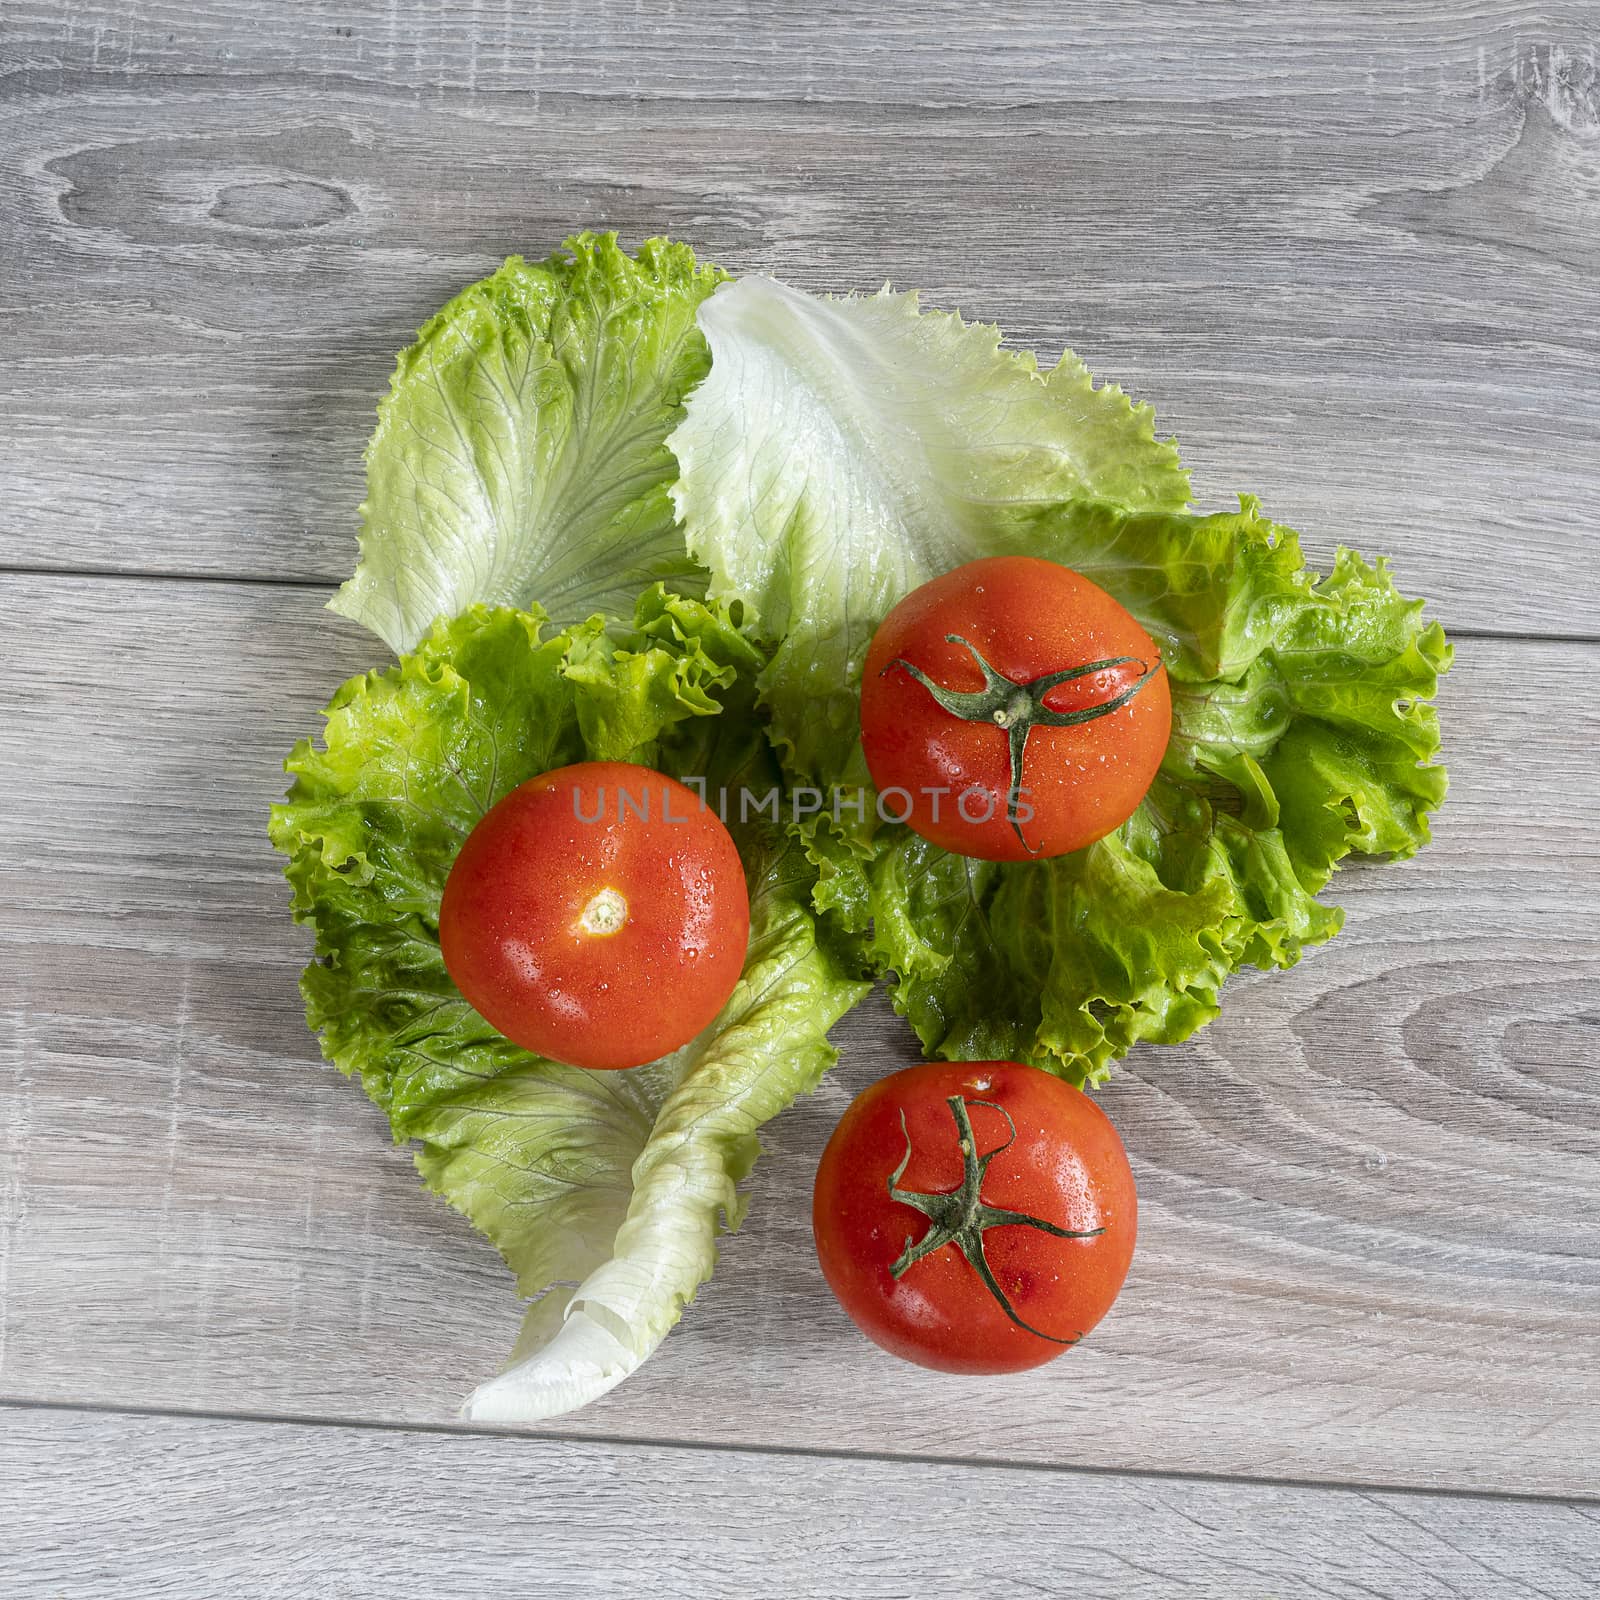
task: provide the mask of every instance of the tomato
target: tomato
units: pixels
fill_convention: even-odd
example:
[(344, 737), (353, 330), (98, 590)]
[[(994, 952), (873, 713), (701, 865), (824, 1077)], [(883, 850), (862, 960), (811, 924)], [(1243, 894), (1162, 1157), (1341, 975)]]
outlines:
[(1019, 556), (977, 560), (936, 578), (901, 601), (878, 628), (866, 657), (861, 706), (863, 748), (883, 812), (951, 852), (998, 861), (1055, 856), (1083, 848), (1121, 825), (1138, 807), (1160, 764), (1170, 736), (1171, 708), (1167, 674), (1152, 639), (1118, 602), (1086, 578), (1054, 562)]
[(448, 876), (440, 911), (440, 939), (445, 965), (461, 992), (481, 1015), (513, 1042), (553, 1059), (589, 1068), (627, 1068), (657, 1059), (684, 1045), (715, 1018), (740, 977), (749, 936), (749, 902), (742, 864), (728, 830), (690, 789), (648, 767), (595, 761), (554, 770), (521, 785), (490, 809), (463, 844)]
[(1124, 1282), (1133, 1252), (1137, 1219), (1134, 1181), (1122, 1144), (1111, 1122), (1087, 1095), (1039, 1069), (1008, 1061), (918, 1065), (875, 1082), (848, 1107), (822, 1155), (814, 1190), (813, 1227), (822, 1274), (850, 1317), (877, 1345), (909, 1361), (944, 1371), (978, 1374), (1023, 1370), (1051, 1360), (1087, 1334), (1108, 1311)]

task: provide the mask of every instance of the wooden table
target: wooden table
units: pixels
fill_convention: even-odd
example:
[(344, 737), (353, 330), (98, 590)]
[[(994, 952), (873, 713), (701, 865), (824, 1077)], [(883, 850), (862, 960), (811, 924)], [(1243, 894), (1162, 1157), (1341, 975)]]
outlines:
[[(0, 0), (0, 772), (0, 1594), (403, 1594), (1487, 1596), (1600, 1594), (1600, 611), (1600, 83), (1600, 6), (1465, 0), (1346, 4), (677, 4), (355, 0)], [(1037, 1375), (978, 1384), (903, 1369), (853, 1335), (824, 1291), (808, 1245), (809, 1176), (830, 1126), (855, 1090), (910, 1054), (907, 1033), (880, 999), (838, 1029), (846, 1059), (818, 1094), (771, 1124), (749, 1222), (660, 1354), (604, 1402), (526, 1438), (460, 1429), (455, 1404), (507, 1351), (520, 1310), (491, 1248), (426, 1193), (359, 1090), (320, 1065), (294, 989), (307, 950), (263, 831), (283, 755), (344, 675), (384, 659), (379, 644), (321, 609), (354, 560), (362, 445), (394, 354), (433, 307), (511, 250), (542, 255), (578, 226), (678, 235), (735, 272), (770, 270), (811, 288), (914, 284), (1052, 357), (1063, 343), (1158, 407), (1211, 506), (1251, 489), (1325, 562), (1339, 539), (1392, 556), (1403, 587), (1428, 595), (1460, 652), (1441, 699), (1453, 788), (1432, 849), (1413, 862), (1341, 875), (1348, 930), (1293, 971), (1236, 981), (1221, 1019), (1186, 1047), (1137, 1051), (1103, 1093), (1138, 1167), (1141, 1253), (1118, 1310), (1085, 1347)]]

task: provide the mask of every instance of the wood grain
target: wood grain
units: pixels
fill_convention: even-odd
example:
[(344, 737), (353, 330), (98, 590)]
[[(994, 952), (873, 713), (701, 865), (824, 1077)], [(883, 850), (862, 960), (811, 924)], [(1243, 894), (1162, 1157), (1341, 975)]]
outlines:
[(341, 1597), (500, 1593), (600, 1600), (646, 1593), (668, 1600), (779, 1595), (801, 1600), (1039, 1594), (1092, 1596), (1101, 1600), (1480, 1600), (1588, 1600), (1600, 1551), (1600, 1512), (1592, 1506), (1150, 1478), (586, 1443), (511, 1440), (240, 1422), (10, 1410), (0, 1428), (0, 1596), (119, 1600), (135, 1595)]
[(408, 9), (384, 0), (329, 0), (256, 8), (247, 0), (207, 0), (155, 6), (125, 0), (9, 0), (6, 16), (10, 59), (26, 84), (73, 72), (139, 80), (212, 75), (241, 82), (292, 74), (309, 85), (346, 82), (434, 95), (454, 90), (485, 96), (514, 92), (637, 100), (858, 101), (877, 107), (1051, 106), (1116, 100), (1216, 106), (1253, 98), (1302, 99), (1344, 94), (1387, 100), (1441, 94), (1452, 80), (1488, 87), (1505, 74), (1519, 74), (1532, 92), (1556, 92), (1594, 66), (1595, 13), (1583, 0), (1417, 0), (1402, 7), (1330, 0), (1310, 12), (1295, 0), (1261, 0), (1245, 8), (1220, 0), (1154, 8), (1135, 0), (1044, 8), (1018, 0), (973, 7), (960, 0), (922, 0), (890, 10), (863, 0), (779, 0), (775, 3), (676, 0), (668, 7), (641, 7), (636, 0), (531, 0), (512, 6), (453, 0)]
[(1184, 445), (1204, 505), (1253, 489), (1325, 561), (1339, 540), (1392, 555), (1406, 587), (1429, 595), (1457, 628), (1595, 638), (1600, 575), (1576, 554), (1600, 497), (1600, 144), (1593, 7), (1504, 4), (1294, 6), (882, 7), (668, 7), (472, 6), (11, 3), (0, 18), (0, 474), (8, 487), (0, 561), (13, 568), (164, 572), (334, 581), (352, 569), (362, 446), (395, 352), (442, 299), (514, 249), (539, 255), (579, 226), (677, 234), (736, 271), (771, 270), (810, 287), (924, 286), (931, 302), (990, 318), (1051, 359), (1065, 342), (1156, 407)]
[[(1433, 848), (1413, 862), (1343, 876), (1348, 931), (1293, 971), (1236, 982), (1222, 1019), (1184, 1048), (1137, 1052), (1104, 1093), (1139, 1170), (1142, 1238), (1132, 1280), (1114, 1315), (1080, 1351), (1020, 1380), (963, 1382), (898, 1366), (856, 1337), (826, 1295), (809, 1248), (808, 1197), (817, 1154), (849, 1095), (910, 1053), (909, 1035), (880, 1002), (840, 1027), (846, 1060), (816, 1096), (772, 1123), (751, 1216), (710, 1285), (651, 1363), (606, 1400), (562, 1424), (571, 1433), (1572, 1494), (1600, 1492), (1600, 1101), (1592, 1071), (1600, 1012), (1600, 797), (1592, 778), (1600, 718), (1594, 645), (1479, 642), (1464, 648), (1442, 706), (1454, 784)], [(493, 1251), (426, 1193), (358, 1090), (319, 1065), (293, 989), (305, 953), (263, 832), (280, 758), (342, 675), (378, 658), (378, 646), (318, 608), (326, 591), (260, 585), (16, 576), (0, 584), (3, 614), (26, 619), (0, 687), (0, 769), (12, 774), (0, 843), (0, 1396), (406, 1422), (451, 1420), (456, 1402), (509, 1348), (518, 1310)]]
[[(1206, 1597), (1591, 1595), (1600, 1560), (1595, 1507), (1127, 1474), (1129, 1469), (1600, 1497), (1600, 767), (1600, 580), (1590, 550), (1600, 489), (1600, 15), (1582, 0), (1060, 6), (819, 3), (310, 0), (0, 0), (0, 572), (0, 854), (0, 1404), (0, 1594), (473, 1592), (853, 1595), (1017, 1592)], [(1222, 1019), (1185, 1048), (1136, 1052), (1104, 1095), (1139, 1168), (1143, 1236), (1127, 1294), (1091, 1342), (1042, 1373), (978, 1385), (899, 1368), (852, 1334), (815, 1272), (805, 1215), (817, 1154), (850, 1094), (913, 1051), (881, 997), (841, 1025), (842, 1068), (769, 1130), (750, 1220), (679, 1330), (629, 1384), (540, 1439), (32, 1409), (53, 1402), (452, 1426), (455, 1403), (509, 1348), (519, 1311), (494, 1252), (421, 1187), (359, 1091), (319, 1064), (293, 986), (306, 950), (263, 833), (282, 755), (341, 677), (378, 659), (376, 643), (317, 608), (353, 564), (361, 449), (395, 352), (443, 298), (513, 250), (540, 255), (578, 226), (677, 234), (735, 271), (773, 271), (813, 289), (916, 285), (1050, 357), (1068, 342), (1177, 432), (1206, 506), (1254, 489), (1324, 563), (1339, 540), (1386, 554), (1456, 631), (1547, 640), (1469, 639), (1443, 697), (1454, 789), (1430, 853), (1340, 879), (1348, 931), (1293, 971), (1235, 982)]]

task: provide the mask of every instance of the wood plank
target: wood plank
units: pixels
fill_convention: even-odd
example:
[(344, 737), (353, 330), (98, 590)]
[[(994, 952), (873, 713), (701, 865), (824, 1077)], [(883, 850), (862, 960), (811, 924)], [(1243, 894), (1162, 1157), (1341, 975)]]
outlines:
[(8, 6), (0, 32), (0, 413), (6, 566), (339, 580), (352, 569), (361, 449), (395, 352), (446, 296), (513, 250), (541, 254), (578, 226), (677, 234), (736, 271), (773, 271), (812, 287), (924, 286), (931, 302), (993, 319), (1050, 359), (1065, 342), (1146, 400), (1183, 442), (1206, 506), (1252, 489), (1324, 560), (1340, 540), (1394, 556), (1401, 578), (1460, 628), (1595, 637), (1600, 572), (1574, 555), (1600, 493), (1600, 199), (1591, 159), (1599, 106), (1587, 9), (1470, 4), (1338, 8), (1338, 23), (1293, 5), (1188, 8), (1168, 22), (1145, 7), (1001, 8), (982, 24), (944, 1), (885, 12), (806, 7), (728, 29), (697, 2), (659, 20), (628, 4), (511, 7), (328, 5), (308, 27), (299, 9), (234, 0), (180, 8), (97, 0)]
[(1583, 67), (1594, 67), (1594, 13), (1582, 0), (1409, 0), (1404, 6), (1328, 0), (1312, 14), (1296, 0), (1259, 0), (1248, 8), (1207, 0), (1173, 11), (1126, 0), (1044, 9), (1016, 0), (974, 8), (960, 0), (920, 0), (888, 11), (865, 0), (826, 0), (730, 8), (716, 0), (677, 0), (669, 7), (641, 7), (636, 0), (540, 0), (488, 9), (478, 0), (440, 0), (426, 8), (398, 9), (384, 0), (321, 0), (312, 8), (228, 0), (150, 5), (134, 0), (11, 0), (6, 12), (8, 57), (26, 82), (83, 72), (136, 80), (202, 75), (238, 81), (293, 74), (308, 86), (332, 83), (390, 86), (433, 95), (455, 90), (486, 96), (517, 91), (637, 100), (738, 99), (933, 107), (1056, 105), (1118, 99), (1213, 105), (1248, 99), (1358, 94), (1383, 99), (1436, 94), (1452, 78), (1490, 89), (1502, 76), (1519, 74), (1536, 93), (1583, 93)]
[(1294, 1595), (1330, 1600), (1587, 1600), (1600, 1556), (1600, 1512), (1589, 1505), (807, 1456), (471, 1437), (213, 1420), (12, 1410), (0, 1428), (0, 1498), (9, 1510), (0, 1538), (0, 1594), (94, 1596), (217, 1593), (239, 1596), (439, 1595), (515, 1591), (530, 1596), (634, 1597), (873, 1596), (878, 1600), (979, 1593), (1087, 1594), (1099, 1600), (1263, 1600)]
[[(1236, 982), (1223, 1018), (1185, 1048), (1138, 1051), (1103, 1094), (1131, 1149), (1141, 1185), (1141, 1248), (1119, 1309), (1081, 1350), (1018, 1380), (959, 1381), (899, 1366), (858, 1338), (827, 1297), (809, 1247), (808, 1197), (817, 1154), (849, 1096), (912, 1053), (908, 1034), (882, 1003), (855, 1012), (838, 1031), (847, 1059), (819, 1093), (771, 1124), (751, 1216), (712, 1283), (646, 1369), (564, 1428), (579, 1433), (1573, 1494), (1600, 1492), (1600, 1098), (1594, 1078), (1600, 939), (1593, 908), (1600, 816), (1591, 755), (1600, 738), (1595, 646), (1482, 642), (1466, 645), (1443, 699), (1454, 786), (1432, 849), (1414, 862), (1344, 876), (1348, 931), (1293, 971)], [(276, 586), (14, 577), (0, 582), (3, 614), (27, 618), (0, 684), (0, 769), (9, 774), (0, 874), (0, 1397), (440, 1423), (510, 1347), (518, 1310), (494, 1253), (421, 1188), (359, 1091), (319, 1064), (293, 989), (306, 949), (263, 832), (280, 758), (342, 675), (375, 659), (373, 643), (318, 608), (325, 591)]]

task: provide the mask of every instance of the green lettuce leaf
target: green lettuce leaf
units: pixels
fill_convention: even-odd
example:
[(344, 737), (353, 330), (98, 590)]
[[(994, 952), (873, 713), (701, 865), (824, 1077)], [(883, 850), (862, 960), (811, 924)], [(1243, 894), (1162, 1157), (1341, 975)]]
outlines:
[(1151, 412), (1112, 387), (1094, 388), (1086, 369), (1070, 354), (1045, 378), (1029, 354), (1001, 349), (998, 329), (919, 308), (915, 294), (817, 299), (765, 278), (745, 278), (706, 301), (698, 317), (712, 351), (712, 368), (669, 442), (681, 466), (673, 492), (694, 555), (710, 569), (716, 594), (743, 601), (751, 625), (777, 648), (762, 681), (777, 737), (798, 771), (828, 782), (851, 774), (861, 664), (873, 631), (896, 600), (926, 580), (977, 555), (1031, 550), (1038, 513), (1065, 500), (1095, 496), (1131, 507), (1179, 508), (1189, 495), (1174, 447), (1155, 439)]
[(1085, 850), (1044, 862), (993, 864), (948, 854), (899, 826), (878, 829), (864, 858), (856, 842), (823, 828), (805, 835), (823, 873), (817, 901), (870, 936), (876, 964), (896, 976), (895, 1000), (929, 1051), (955, 1059), (998, 1057), (1027, 1060), (1082, 1083), (1101, 1080), (1111, 1062), (1142, 1040), (1176, 1044), (1216, 1014), (1223, 980), (1244, 965), (1285, 967), (1339, 930), (1343, 913), (1315, 898), (1347, 853), (1408, 857), (1429, 840), (1428, 817), (1446, 793), (1433, 695), (1452, 654), (1441, 629), (1395, 590), (1386, 568), (1342, 550), (1326, 579), (1306, 570), (1295, 534), (1268, 522), (1248, 499), (1237, 514), (1202, 517), (1075, 504), (1041, 520), (1035, 549), (1089, 574), (1124, 600), (1162, 645), (1172, 678), (1175, 731), (1151, 792), (1124, 828)]
[(1431, 698), (1450, 656), (1441, 631), (1395, 591), (1386, 570), (1343, 550), (1325, 580), (1307, 570), (1296, 536), (1245, 499), (1236, 514), (1186, 513), (1188, 486), (1171, 447), (1156, 440), (1150, 412), (1091, 379), (1070, 355), (1047, 377), (999, 346), (997, 331), (919, 309), (913, 296), (821, 300), (756, 278), (720, 290), (699, 311), (714, 363), (669, 442), (682, 469), (674, 493), (692, 549), (711, 571), (711, 594), (744, 603), (749, 623), (773, 648), (760, 683), (792, 781), (818, 787), (868, 785), (857, 727), (860, 664), (879, 620), (921, 582), (975, 557), (1021, 552), (1057, 560), (1094, 580), (1134, 612), (1161, 646), (1174, 689), (1174, 736), (1160, 775), (1134, 817), (1112, 837), (1064, 859), (1000, 866), (949, 855), (901, 828), (827, 811), (797, 829), (820, 873), (814, 902), (869, 945), (927, 1049), (950, 1057), (1011, 1056), (1090, 1082), (1139, 1040), (1178, 1042), (1215, 1014), (1223, 980), (1242, 965), (1283, 966), (1338, 929), (1341, 914), (1315, 897), (1349, 851), (1408, 855), (1423, 843), (1445, 783)]
[(457, 847), (484, 811), (512, 788), (550, 767), (588, 758), (640, 760), (717, 788), (775, 783), (777, 772), (753, 704), (756, 654), (725, 610), (655, 588), (640, 601), (631, 632), (595, 619), (551, 636), (540, 613), (475, 607), (435, 629), (392, 669), (351, 679), (331, 701), (322, 747), (304, 740), (286, 762), (294, 785), (271, 819), (272, 840), (287, 856), (295, 916), (315, 926), (317, 958), (302, 978), (308, 1018), (331, 1062), (359, 1076), (401, 1140), (416, 1140), (422, 1178), (485, 1233), (505, 1256), (530, 1307), (511, 1370), (471, 1397), (469, 1416), (520, 1423), (570, 1410), (607, 1391), (649, 1354), (714, 1267), (718, 1232), (740, 1222), (747, 1202), (737, 1188), (758, 1155), (758, 1126), (816, 1083), (835, 1055), (824, 1035), (867, 986), (810, 908), (815, 873), (799, 844), (773, 823), (730, 820), (752, 890), (752, 934), (743, 978), (714, 1025), (672, 1057), (628, 1072), (585, 1072), (534, 1056), (501, 1037), (464, 1002), (444, 969), (436, 936), (440, 895)]
[(631, 259), (610, 235), (579, 234), (567, 241), (566, 253), (534, 266), (513, 256), (495, 274), (461, 292), (423, 327), (415, 344), (401, 355), (368, 449), (360, 564), (331, 604), (402, 651), (414, 647), (437, 617), (452, 617), (474, 603), (541, 607), (561, 627), (600, 612), (626, 617), (643, 586), (666, 577), (688, 593), (704, 585), (676, 528), (668, 489), (676, 468), (664, 440), (682, 418), (684, 397), (706, 373), (709, 356), (695, 319), (698, 306), (726, 276), (681, 245), (653, 238)]

